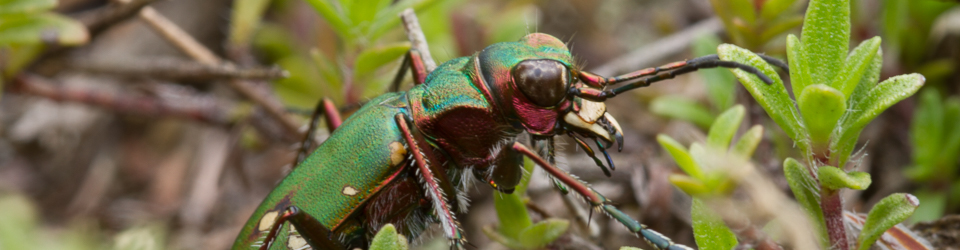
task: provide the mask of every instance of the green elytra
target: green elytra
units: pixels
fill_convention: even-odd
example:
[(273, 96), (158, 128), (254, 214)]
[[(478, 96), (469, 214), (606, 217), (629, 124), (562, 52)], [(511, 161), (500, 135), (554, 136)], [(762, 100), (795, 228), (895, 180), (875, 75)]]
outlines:
[[(614, 142), (622, 146), (622, 131), (612, 116), (606, 113), (603, 101), (621, 93), (703, 68), (720, 67), (737, 68), (754, 74), (769, 83), (770, 79), (751, 66), (719, 60), (716, 55), (640, 70), (609, 78), (579, 70), (573, 63), (569, 51), (561, 41), (547, 34), (533, 33), (518, 41), (494, 44), (471, 57), (462, 57), (446, 62), (427, 76), (416, 50), (408, 53), (404, 64), (413, 68), (415, 81), (425, 80), (406, 92), (387, 93), (370, 101), (335, 130), (331, 136), (272, 191), (244, 226), (234, 245), (234, 249), (254, 248), (269, 249), (299, 248), (307, 246), (331, 248), (364, 247), (381, 224), (392, 223), (408, 238), (414, 238), (430, 224), (438, 221), (452, 248), (461, 249), (464, 243), (455, 214), (464, 212), (467, 206), (463, 191), (475, 177), (500, 192), (511, 193), (522, 175), (522, 155), (533, 160), (556, 181), (581, 195), (592, 206), (612, 217), (658, 249), (689, 249), (644, 226), (610, 204), (612, 203), (585, 183), (552, 165), (553, 136), (564, 134), (571, 136), (609, 177), (608, 170), (581, 138), (593, 139), (614, 170), (606, 151)], [(517, 136), (524, 131), (530, 134), (534, 144), (543, 146), (546, 153), (537, 153), (517, 141)], [(317, 111), (336, 112), (326, 100), (326, 107)], [(628, 83), (613, 89), (605, 88), (620, 83)]]
[[(373, 195), (401, 170), (404, 166), (391, 161), (391, 157), (395, 157), (397, 147), (390, 148), (392, 143), (403, 143), (402, 137), (392, 118), (398, 113), (410, 115), (409, 99), (421, 100), (426, 116), (435, 116), (459, 107), (468, 106), (484, 109), (491, 109), (491, 101), (486, 98), (475, 80), (476, 75), (472, 57), (460, 57), (444, 63), (426, 77), (425, 84), (417, 85), (405, 92), (388, 93), (371, 100), (351, 116), (325, 141), (297, 167), (268, 195), (246, 223), (234, 244), (234, 249), (259, 247), (256, 242), (266, 235), (259, 229), (262, 217), (269, 212), (279, 211), (292, 204), (318, 219), (322, 225), (339, 232), (342, 222), (346, 226), (356, 226), (345, 222)], [(490, 66), (508, 68), (523, 60), (531, 58), (548, 58), (564, 62), (569, 66), (571, 57), (565, 47), (558, 47), (554, 44), (535, 47), (523, 42), (505, 42), (492, 45), (485, 49), (492, 53), (485, 53), (484, 62)], [(347, 237), (361, 237), (370, 230), (379, 228), (354, 228), (343, 230)], [(281, 234), (274, 246), (286, 246), (286, 235)], [(418, 234), (416, 228), (408, 228), (404, 234), (412, 238)], [(345, 195), (344, 191), (351, 188), (358, 192), (354, 195)], [(436, 138), (427, 133), (426, 138)], [(471, 181), (458, 177), (459, 181)]]

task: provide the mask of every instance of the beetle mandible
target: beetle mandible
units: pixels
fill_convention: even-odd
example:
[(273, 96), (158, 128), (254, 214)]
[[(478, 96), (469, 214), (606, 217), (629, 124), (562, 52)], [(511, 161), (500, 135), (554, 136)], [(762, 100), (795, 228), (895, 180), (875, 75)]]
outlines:
[[(392, 92), (374, 98), (341, 123), (338, 112), (329, 100), (323, 100), (316, 111), (323, 114), (332, 134), (311, 154), (298, 165), (264, 200), (245, 225), (234, 243), (233, 249), (288, 247), (297, 249), (308, 245), (316, 249), (341, 249), (367, 246), (374, 233), (384, 224), (393, 223), (407, 238), (415, 238), (430, 224), (439, 223), (452, 248), (461, 249), (465, 242), (455, 215), (468, 209), (464, 190), (477, 179), (500, 192), (511, 193), (522, 177), (521, 163), (524, 156), (530, 158), (556, 181), (557, 185), (579, 194), (594, 208), (610, 216), (659, 249), (689, 249), (650, 229), (614, 207), (610, 201), (584, 183), (553, 164), (554, 136), (565, 135), (573, 137), (609, 176), (609, 171), (587, 146), (583, 139), (594, 139), (603, 154), (616, 143), (619, 151), (623, 144), (622, 131), (616, 120), (606, 112), (603, 101), (621, 93), (703, 68), (724, 67), (746, 70), (769, 84), (771, 79), (751, 66), (721, 60), (713, 55), (641, 70), (609, 78), (583, 71), (576, 65), (566, 45), (555, 37), (540, 33), (528, 34), (518, 41), (493, 44), (472, 56), (449, 60), (427, 75), (420, 53), (413, 49), (407, 53), (397, 79), (401, 79), (408, 68), (412, 69), (415, 86), (404, 92)], [(516, 140), (524, 131), (541, 150), (536, 152)], [(774, 65), (785, 65), (771, 58), (763, 57)]]

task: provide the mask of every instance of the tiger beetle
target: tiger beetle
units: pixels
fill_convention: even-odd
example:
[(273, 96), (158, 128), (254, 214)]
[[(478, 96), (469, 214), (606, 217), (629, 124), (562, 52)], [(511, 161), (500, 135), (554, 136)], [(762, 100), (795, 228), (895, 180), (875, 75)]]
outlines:
[[(418, 50), (409, 50), (393, 84), (397, 86), (410, 68), (416, 85), (407, 91), (386, 93), (369, 101), (343, 122), (335, 106), (326, 98), (318, 104), (311, 128), (322, 114), (332, 135), (305, 158), (311, 135), (306, 138), (295, 168), (265, 199), (246, 223), (233, 245), (233, 249), (301, 249), (308, 246), (317, 249), (339, 249), (366, 248), (376, 231), (390, 222), (406, 237), (414, 239), (432, 223), (439, 223), (452, 249), (462, 249), (465, 243), (456, 215), (467, 212), (466, 189), (476, 179), (503, 193), (511, 193), (521, 180), (523, 157), (528, 157), (549, 174), (561, 190), (571, 190), (581, 196), (595, 209), (608, 215), (658, 249), (689, 249), (648, 228), (616, 208), (612, 202), (580, 180), (554, 165), (554, 136), (565, 135), (572, 137), (608, 176), (614, 167), (607, 152), (616, 142), (618, 151), (623, 148), (622, 128), (605, 109), (604, 101), (622, 93), (703, 68), (723, 67), (740, 69), (753, 74), (768, 84), (773, 80), (751, 66), (722, 60), (713, 55), (636, 71), (610, 78), (583, 71), (574, 61), (566, 45), (553, 36), (534, 32), (517, 41), (493, 44), (472, 56), (450, 60), (428, 74)], [(609, 170), (588, 146), (585, 140), (593, 140), (606, 158)], [(535, 151), (517, 140), (525, 131), (540, 150)], [(785, 68), (784, 62), (765, 57), (767, 61)]]

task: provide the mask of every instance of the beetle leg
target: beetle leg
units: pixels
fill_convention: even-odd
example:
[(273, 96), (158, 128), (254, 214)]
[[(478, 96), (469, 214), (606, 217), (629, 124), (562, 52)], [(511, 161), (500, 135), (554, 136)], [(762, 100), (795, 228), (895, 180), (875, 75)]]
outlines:
[(312, 150), (313, 146), (315, 134), (319, 121), (320, 116), (323, 116), (328, 127), (331, 133), (342, 124), (340, 113), (333, 103), (329, 98), (323, 98), (317, 105), (312, 116), (311, 121), (306, 134), (301, 143), (301, 146), (294, 164), (294, 168), (300, 164)]
[[(461, 234), (460, 227), (446, 198), (454, 191), (451, 185), (440, 166), (438, 159), (434, 157), (432, 151), (424, 144), (428, 144), (419, 132), (411, 130), (416, 126), (411, 126), (412, 122), (403, 114), (396, 114), (395, 120), (408, 146), (418, 168), (419, 175), (422, 179), (426, 191), (432, 200), (434, 212), (439, 219), (445, 235), (451, 242), (451, 248), (462, 249), (465, 241)], [(456, 195), (452, 197), (456, 200)], [(436, 164), (429, 164), (432, 162)]]
[(276, 220), (272, 225), (270, 230), (259, 249), (264, 250), (270, 249), (272, 244), (274, 243), (283, 225), (289, 221), (296, 229), (307, 243), (314, 249), (346, 249), (337, 241), (332, 239), (333, 233), (325, 227), (315, 218), (295, 206), (290, 206), (284, 210), (282, 214), (278, 216)]
[(591, 205), (606, 213), (628, 228), (632, 232), (637, 233), (651, 245), (662, 250), (693, 250), (690, 248), (682, 245), (674, 244), (670, 239), (640, 223), (613, 206), (609, 200), (591, 188), (585, 183), (556, 167), (549, 164), (526, 146), (518, 142), (514, 142), (511, 148), (523, 154), (531, 159), (535, 162), (550, 175), (559, 180), (586, 199)]
[(408, 69), (412, 69), (413, 75), (414, 85), (418, 85), (424, 83), (426, 77), (429, 73), (426, 69), (421, 53), (417, 49), (412, 49), (407, 52), (399, 69), (391, 85), (390, 90), (392, 92), (397, 92)]

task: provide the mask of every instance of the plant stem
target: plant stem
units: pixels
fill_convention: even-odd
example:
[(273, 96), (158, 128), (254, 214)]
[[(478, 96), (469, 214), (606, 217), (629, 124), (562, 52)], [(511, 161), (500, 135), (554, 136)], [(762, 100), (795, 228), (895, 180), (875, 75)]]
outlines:
[(843, 216), (843, 205), (839, 190), (829, 190), (822, 186), (821, 199), (821, 209), (823, 213), (826, 227), (831, 247), (830, 249), (838, 249), (845, 250), (850, 249), (847, 237), (847, 233), (844, 225)]
[[(825, 226), (830, 244), (829, 249), (834, 249), (847, 250), (851, 248), (847, 237), (847, 232), (844, 225), (843, 210), (843, 203), (840, 194), (840, 190), (834, 190), (824, 186), (821, 184), (820, 204)], [(832, 157), (827, 147), (818, 147), (814, 146), (813, 157), (815, 164), (811, 164), (811, 175), (816, 176), (816, 168), (823, 166), (830, 166)]]

